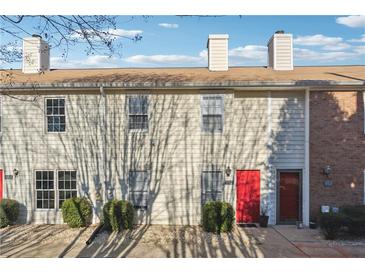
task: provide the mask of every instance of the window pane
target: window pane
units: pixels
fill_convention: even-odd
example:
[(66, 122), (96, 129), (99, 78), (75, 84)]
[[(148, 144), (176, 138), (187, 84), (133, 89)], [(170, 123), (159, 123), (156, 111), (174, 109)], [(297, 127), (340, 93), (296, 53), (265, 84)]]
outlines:
[(132, 192), (130, 195), (130, 200), (134, 207), (147, 207), (148, 202), (147, 204), (148, 199), (147, 197), (147, 193), (143, 192)]
[(54, 190), (54, 172), (52, 171), (36, 171), (36, 190), (37, 188), (36, 197), (36, 202), (37, 208), (54, 208), (54, 196), (55, 194), (53, 188)]
[(47, 126), (48, 133), (49, 132), (64, 132), (66, 127), (65, 114), (65, 100), (63, 99), (47, 99), (46, 104)]
[(130, 115), (129, 118), (129, 129), (148, 129), (148, 116), (146, 115)]
[(222, 116), (212, 115), (204, 115), (203, 118), (203, 127), (204, 131), (211, 132), (218, 131), (222, 131)]
[(222, 172), (218, 171), (208, 171), (202, 173), (202, 199), (203, 203), (207, 202), (208, 201), (213, 201), (222, 200), (223, 196), (222, 194), (223, 192), (223, 177)]
[(148, 173), (145, 171), (134, 171), (130, 172), (130, 190), (133, 191), (147, 191), (148, 189)]

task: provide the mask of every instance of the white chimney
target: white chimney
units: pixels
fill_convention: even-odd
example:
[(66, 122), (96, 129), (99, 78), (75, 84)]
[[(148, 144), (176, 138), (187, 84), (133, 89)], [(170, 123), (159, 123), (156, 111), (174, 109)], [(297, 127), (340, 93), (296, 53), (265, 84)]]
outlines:
[(229, 38), (228, 34), (210, 34), (208, 40), (208, 45), (207, 43), (208, 51), (208, 67), (210, 71), (227, 71), (228, 69), (228, 38)]
[(33, 37), (27, 37), (23, 39), (23, 67), (22, 69), (23, 73), (38, 73), (44, 71), (50, 70), (50, 49), (48, 43), (42, 40), (40, 36), (36, 35), (31, 36)]
[(293, 41), (292, 34), (288, 34), (283, 31), (277, 31), (270, 39), (267, 45), (268, 47), (268, 67), (277, 70), (293, 70)]

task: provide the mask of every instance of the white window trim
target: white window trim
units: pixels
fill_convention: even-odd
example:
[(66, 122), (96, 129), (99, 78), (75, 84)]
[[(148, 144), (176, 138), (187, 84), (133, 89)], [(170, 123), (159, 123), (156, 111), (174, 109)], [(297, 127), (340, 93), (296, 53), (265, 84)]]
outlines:
[(204, 199), (203, 194), (204, 196), (206, 192), (205, 191), (203, 178), (203, 174), (205, 173), (220, 172), (222, 177), (221, 188), (222, 188), (220, 192), (222, 197), (221, 201), (224, 201), (224, 176), (225, 176), (223, 171), (219, 169), (205, 169), (201, 171), (201, 204), (204, 205)]
[(130, 186), (131, 181), (130, 177), (130, 173), (133, 172), (146, 172), (147, 174), (148, 181), (147, 194), (147, 206), (145, 207), (136, 207), (134, 206), (136, 205), (132, 204), (135, 209), (145, 211), (143, 210), (147, 210), (149, 207), (150, 188), (151, 176), (151, 174), (149, 170), (145, 169), (130, 169), (128, 172), (128, 201), (132, 203), (130, 196), (132, 192)]
[[(34, 192), (33, 190), (34, 196), (34, 210), (38, 212), (56, 211), (60, 211), (62, 209), (58, 207), (59, 203), (58, 190), (58, 171), (76, 171), (76, 187), (77, 197), (80, 197), (79, 184), (78, 185), (79, 178), (79, 174), (78, 170), (74, 169), (55, 169), (57, 170), (51, 169), (35, 169), (33, 172), (33, 182)], [(39, 171), (53, 171), (54, 173), (54, 187), (55, 197), (54, 202), (55, 200), (55, 207), (53, 208), (37, 208), (37, 199), (36, 178), (36, 172)]]
[[(138, 132), (147, 133), (149, 132), (150, 124), (150, 120), (149, 122), (150, 116), (150, 98), (149, 94), (148, 94), (142, 93), (144, 94), (129, 94), (126, 96), (127, 110), (127, 124), (128, 132)], [(130, 119), (129, 121), (130, 116), (129, 107), (129, 99), (130, 97), (134, 97), (136, 96), (146, 96), (147, 98), (147, 128), (143, 129), (130, 129), (129, 127)]]
[[(54, 96), (50, 97), (44, 97), (44, 122), (45, 124), (44, 129), (44, 133), (53, 135), (54, 134), (65, 134), (67, 133), (68, 121), (67, 116), (68, 118), (67, 111), (67, 100), (65, 96)], [(49, 132), (48, 130), (47, 111), (47, 100), (50, 99), (64, 99), (65, 101), (65, 131), (55, 132)]]
[[(222, 134), (224, 133), (225, 125), (225, 98), (224, 94), (220, 93), (203, 93), (202, 95), (201, 93), (200, 104), (200, 122), (201, 132), (204, 134), (210, 135), (215, 134)], [(205, 97), (210, 97), (212, 96), (220, 96), (222, 99), (222, 130), (206, 131), (204, 130), (203, 117), (203, 102)]]

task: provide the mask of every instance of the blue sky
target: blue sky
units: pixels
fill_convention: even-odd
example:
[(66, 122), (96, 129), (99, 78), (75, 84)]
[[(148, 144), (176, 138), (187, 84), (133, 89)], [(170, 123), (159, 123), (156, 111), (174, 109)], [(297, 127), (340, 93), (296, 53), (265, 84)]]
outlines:
[[(284, 30), (288, 33), (292, 33), (294, 38), (294, 65), (338, 65), (365, 64), (365, 16), (243, 16), (199, 17), (157, 16), (145, 18), (139, 17), (119, 16), (117, 28), (118, 32), (127, 35), (140, 34), (143, 38), (137, 42), (130, 41), (126, 39), (121, 40), (123, 47), (116, 55), (109, 57), (103, 54), (97, 54), (93, 56), (87, 56), (82, 45), (77, 45), (70, 49), (69, 54), (66, 60), (62, 59), (60, 49), (51, 50), (51, 68), (80, 67), (148, 67), (207, 66), (206, 53), (206, 43), (208, 35), (214, 33), (229, 33), (229, 62), (231, 66), (260, 66), (266, 64), (266, 44), (271, 35), (277, 30)], [(21, 68), (21, 63), (1, 64), (4, 68)], [(2, 42), (10, 39), (4, 33), (0, 33)], [(27, 28), (32, 29), (34, 21)]]

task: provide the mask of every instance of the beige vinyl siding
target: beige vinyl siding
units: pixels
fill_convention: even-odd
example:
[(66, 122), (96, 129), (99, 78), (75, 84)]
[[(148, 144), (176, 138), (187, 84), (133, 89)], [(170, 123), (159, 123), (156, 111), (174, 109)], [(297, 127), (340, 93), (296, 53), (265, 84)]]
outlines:
[[(148, 170), (150, 175), (149, 202), (148, 210), (138, 210), (137, 216), (138, 222), (160, 224), (200, 224), (201, 208), (201, 172), (212, 167), (223, 172), (225, 180), (234, 180), (236, 169), (257, 169), (261, 171), (261, 184), (262, 198), (272, 203), (270, 214), (275, 216), (275, 180), (272, 171), (296, 162), (295, 168), (299, 168), (305, 159), (301, 151), (304, 143), (304, 126), (302, 112), (303, 93), (290, 91), (278, 93), (265, 91), (259, 92), (248, 91), (244, 92), (215, 91), (224, 95), (223, 133), (209, 133), (201, 131), (201, 96), (210, 92), (172, 90), (147, 92), (149, 99), (149, 127), (148, 132), (128, 130), (127, 115), (127, 94), (146, 94), (146, 91), (137, 92), (111, 91), (106, 90), (104, 97), (99, 92), (79, 93), (68, 92), (56, 93), (41, 93), (33, 102), (34, 96), (19, 94), (14, 98), (3, 96), (3, 131), (0, 147), (0, 167), (4, 168), (5, 174), (11, 174), (14, 168), (19, 169), (19, 175), (12, 180), (4, 180), (4, 196), (15, 198), (23, 205), (22, 218), (30, 222), (42, 223), (46, 222), (55, 223), (63, 222), (60, 213), (55, 210), (35, 210), (35, 184), (33, 176), (35, 170), (77, 170), (78, 182), (78, 193), (90, 197), (95, 209), (96, 217), (100, 217), (101, 207), (109, 192), (119, 199), (129, 199), (128, 175), (130, 170)], [(45, 134), (44, 97), (65, 97), (67, 132), (58, 134)], [(223, 198), (235, 206), (235, 184), (228, 184), (224, 187)], [(103, 202), (96, 201), (96, 191), (100, 186)], [(224, 170), (229, 166), (233, 174), (227, 178)], [(274, 148), (269, 147), (270, 135)], [(283, 117), (279, 113), (288, 113)]]

